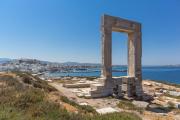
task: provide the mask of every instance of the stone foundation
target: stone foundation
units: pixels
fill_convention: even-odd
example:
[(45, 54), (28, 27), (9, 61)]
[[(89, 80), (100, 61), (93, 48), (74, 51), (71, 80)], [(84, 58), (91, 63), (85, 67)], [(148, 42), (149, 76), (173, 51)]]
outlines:
[[(110, 86), (106, 86), (106, 84), (101, 82), (102, 83), (95, 84), (91, 84), (90, 87), (91, 88), (90, 95), (93, 98), (104, 97), (106, 96), (113, 95), (117, 97), (121, 97), (125, 96), (125, 95), (129, 97), (133, 97), (136, 96), (137, 92), (136, 94), (136, 89), (140, 89), (138, 88), (136, 88), (135, 79), (135, 77), (125, 76), (121, 76), (123, 77), (113, 77), (111, 81), (112, 82)], [(138, 94), (140, 94), (141, 91), (140, 90)]]
[(105, 97), (111, 95), (112, 95), (113, 91), (112, 88), (105, 87), (104, 84), (93, 84), (89, 87), (91, 87), (90, 95), (92, 98)]

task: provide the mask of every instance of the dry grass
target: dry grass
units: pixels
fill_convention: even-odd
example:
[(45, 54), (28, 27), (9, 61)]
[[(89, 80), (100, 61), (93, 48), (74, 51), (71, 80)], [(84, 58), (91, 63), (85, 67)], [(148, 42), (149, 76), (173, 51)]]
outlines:
[[(62, 100), (62, 98), (57, 98), (62, 95), (57, 93), (57, 91), (50, 91), (49, 88), (48, 84), (44, 83), (44, 81), (39, 83), (39, 79), (34, 78), (30, 76), (27, 74), (19, 75), (20, 73), (17, 75), (21, 77), (20, 78), (6, 75), (7, 76), (0, 76), (0, 83), (4, 86), (0, 88), (0, 120), (140, 120), (140, 118), (133, 114), (124, 112), (122, 113), (114, 113), (105, 115), (101, 115), (93, 114), (93, 116), (88, 114), (83, 114), (80, 112), (76, 114), (73, 112), (77, 110), (85, 112), (87, 113), (92, 112), (93, 109), (91, 107), (87, 106), (80, 107), (79, 105), (65, 98)], [(53, 102), (49, 99), (48, 95), (52, 92), (55, 97), (52, 99), (56, 100)], [(59, 104), (59, 101), (56, 101), (57, 99), (61, 99), (65, 104)], [(42, 87), (36, 86), (34, 86), (34, 81), (35, 81)], [(26, 75), (26, 78), (22, 78), (25, 77)]]
[(143, 113), (144, 109), (142, 108), (140, 108), (134, 105), (134, 103), (133, 105), (131, 101), (125, 100), (121, 100), (118, 104), (117, 106), (122, 109), (129, 110), (138, 111), (139, 113)]

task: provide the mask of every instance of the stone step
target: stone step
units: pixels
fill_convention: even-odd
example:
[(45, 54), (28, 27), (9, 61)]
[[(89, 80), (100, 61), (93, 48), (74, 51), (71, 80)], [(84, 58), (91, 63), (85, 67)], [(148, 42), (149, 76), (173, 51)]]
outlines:
[(101, 83), (97, 84), (91, 84), (90, 86), (92, 90), (99, 90), (104, 88), (104, 84), (99, 84)]

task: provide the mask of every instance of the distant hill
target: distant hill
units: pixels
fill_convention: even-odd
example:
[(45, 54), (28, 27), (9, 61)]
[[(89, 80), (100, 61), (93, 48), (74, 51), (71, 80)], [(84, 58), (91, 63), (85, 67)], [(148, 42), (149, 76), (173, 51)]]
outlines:
[(13, 59), (5, 58), (0, 58), (0, 64), (6, 63), (11, 61)]
[[(62, 63), (58, 62), (44, 61), (45, 60), (30, 59), (22, 58), (18, 59), (2, 58), (0, 58), (0, 64), (7, 63), (13, 61), (21, 61), (27, 63), (32, 63), (37, 64), (35, 63), (46, 64), (57, 64), (65, 66), (99, 66), (102, 64), (98, 63), (87, 63), (71, 62), (64, 62)], [(178, 65), (143, 65), (143, 67), (160, 67), (158, 66), (165, 67), (180, 67), (180, 64), (176, 64)], [(128, 66), (126, 65), (112, 65), (115, 66)]]
[(61, 65), (68, 66), (84, 66), (82, 65), (91, 66), (99, 66), (101, 64), (95, 63), (85, 63), (71, 62), (65, 62), (60, 64), (63, 64)]
[(62, 62), (64, 63), (56, 62), (45, 61), (34, 59), (29, 59), (25, 58), (15, 59), (4, 58), (0, 58), (0, 64), (7, 63), (8, 62), (19, 61), (20, 63), (33, 64), (40, 64), (38, 63), (43, 64), (57, 64), (65, 66), (100, 66), (100, 64), (96, 63), (85, 63), (71, 62)]

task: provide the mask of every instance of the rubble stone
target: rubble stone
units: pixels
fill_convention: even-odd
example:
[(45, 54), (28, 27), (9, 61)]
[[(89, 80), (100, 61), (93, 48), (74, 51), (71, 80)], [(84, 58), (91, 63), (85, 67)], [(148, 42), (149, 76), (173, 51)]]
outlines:
[(145, 108), (150, 104), (148, 102), (140, 101), (136, 101), (134, 99), (132, 103), (136, 106), (141, 108)]

